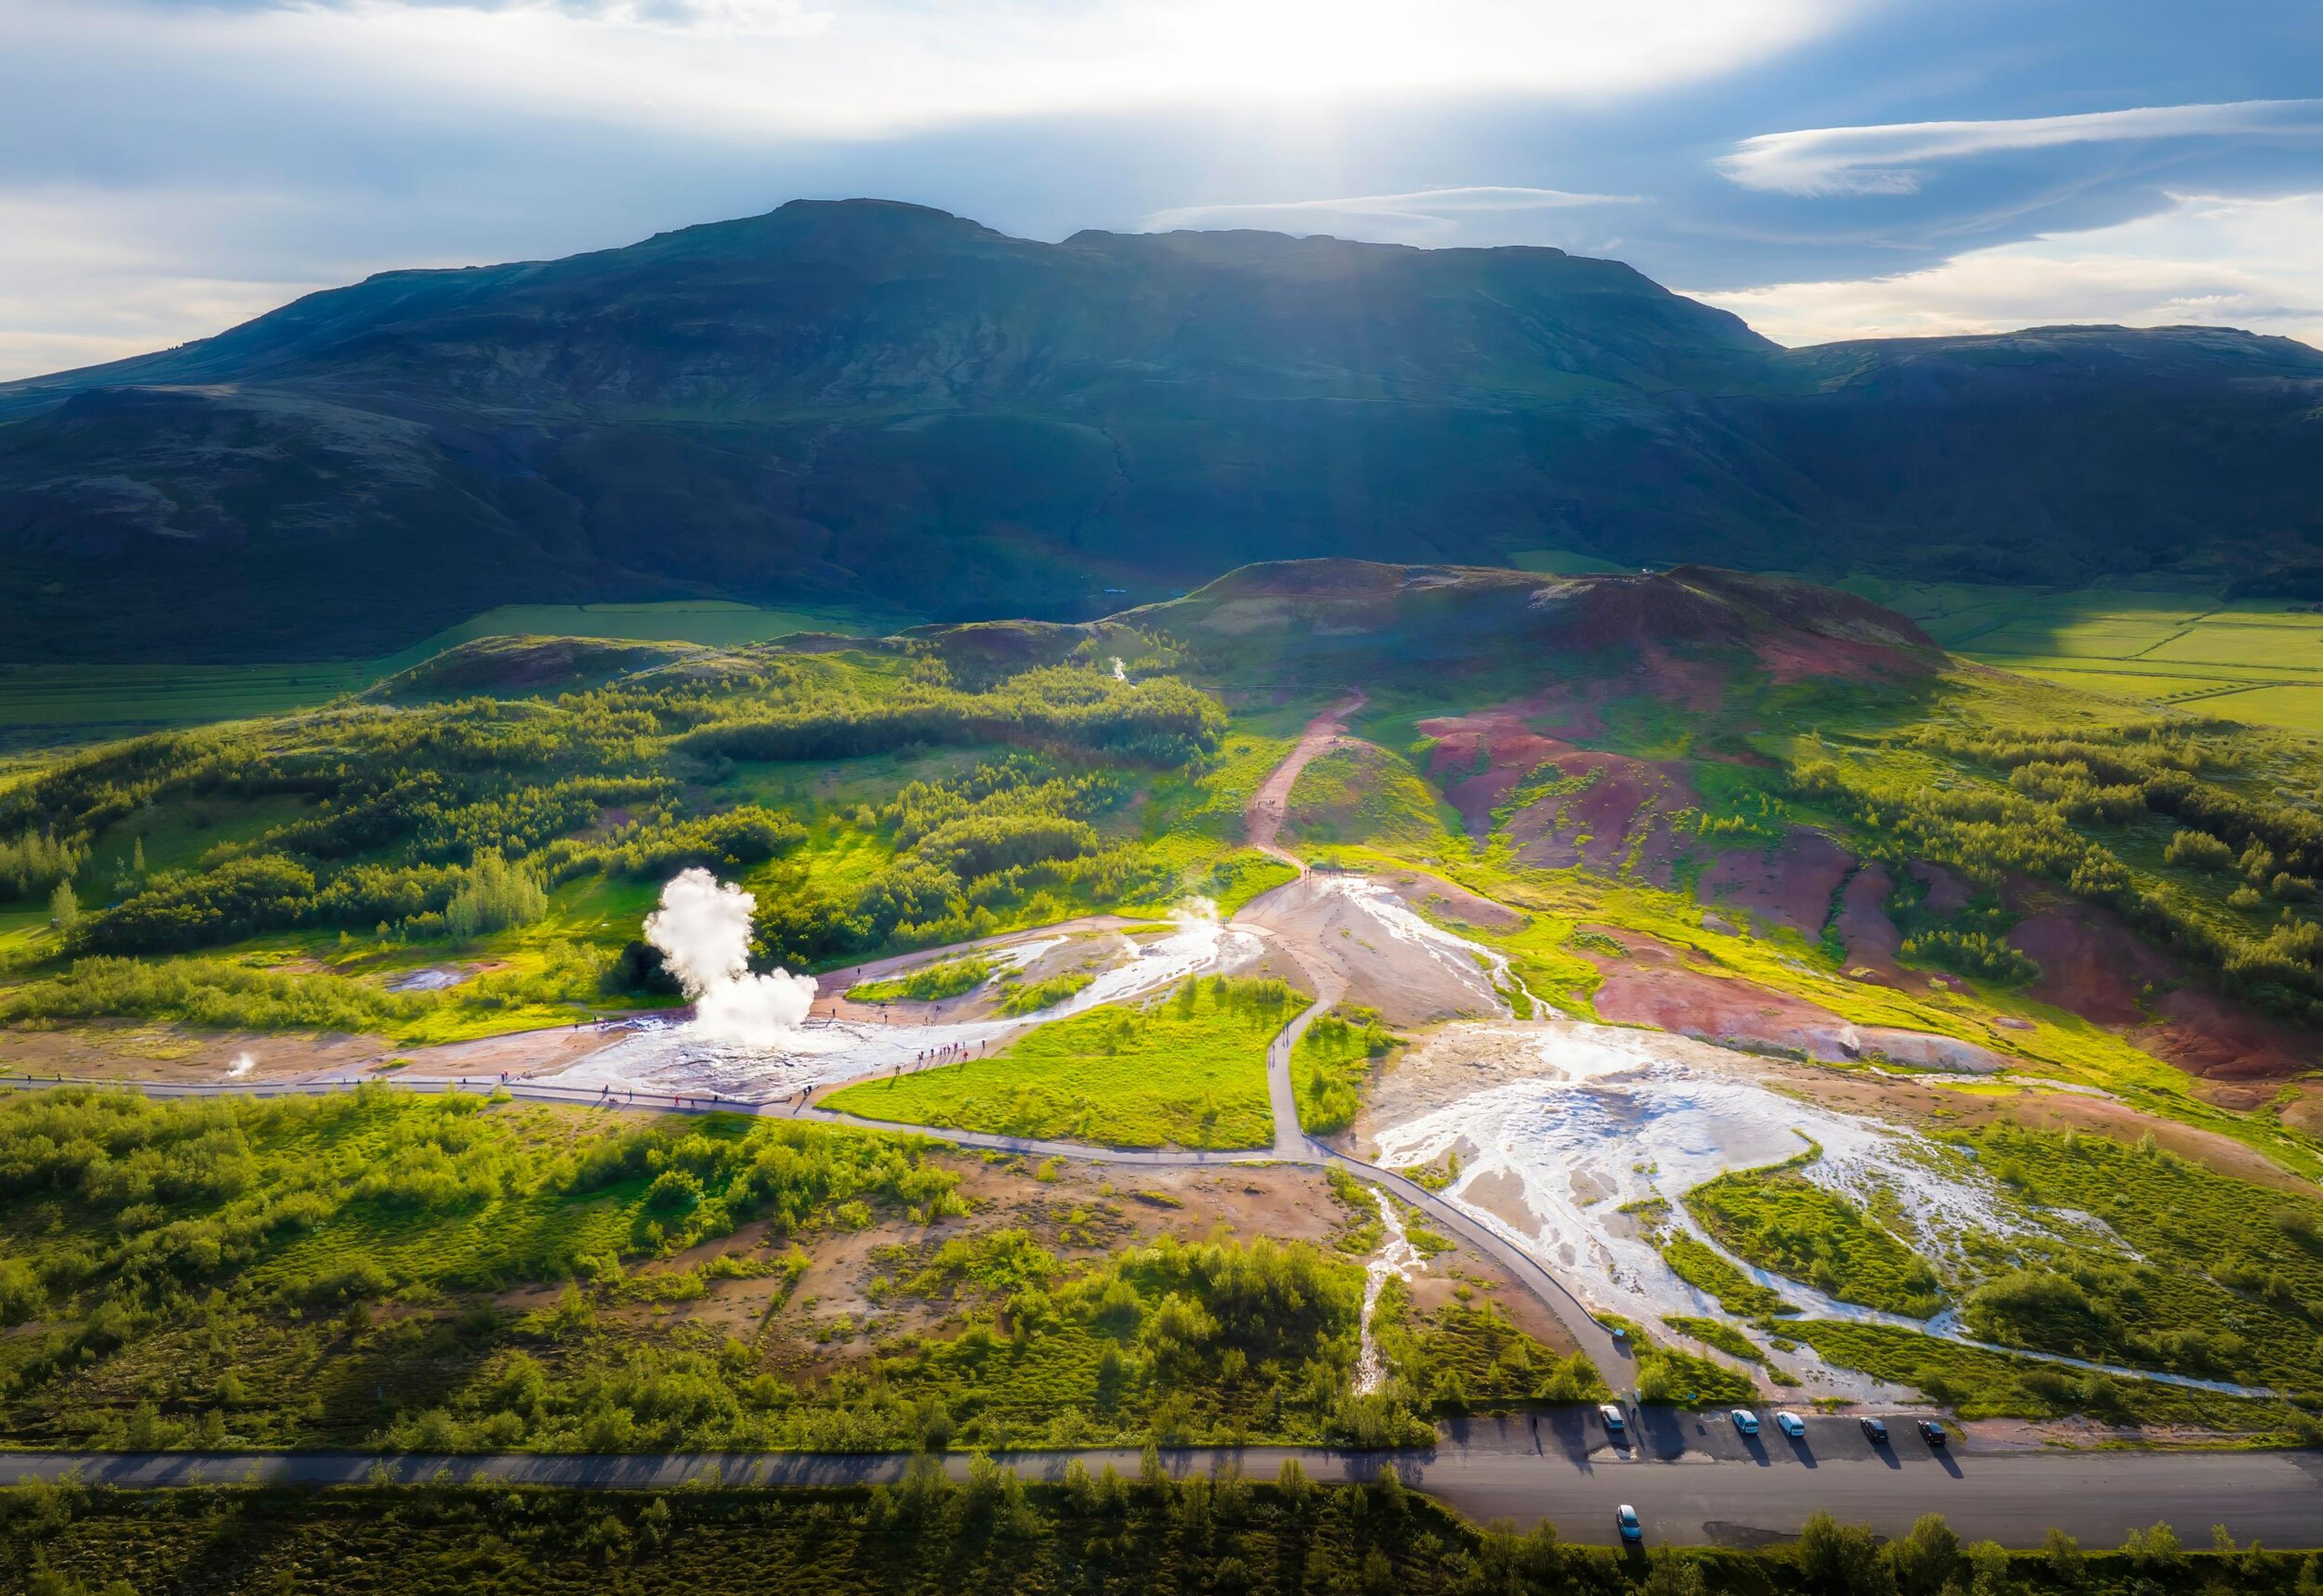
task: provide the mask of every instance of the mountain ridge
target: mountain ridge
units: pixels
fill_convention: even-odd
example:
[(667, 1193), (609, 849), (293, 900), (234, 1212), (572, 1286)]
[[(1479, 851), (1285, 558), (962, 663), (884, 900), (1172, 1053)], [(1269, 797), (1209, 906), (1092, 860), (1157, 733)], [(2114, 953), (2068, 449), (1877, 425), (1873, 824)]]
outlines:
[(1789, 351), (1624, 265), (1547, 249), (1431, 250), (1261, 233), (1077, 234), (1057, 245), (1021, 240), (924, 206), (817, 200), (555, 261), (380, 273), (177, 349), (0, 385), (0, 628), (19, 657), (293, 657), (381, 651), (500, 601), (703, 595), (861, 606), (941, 619), (1026, 613), (1071, 618), (1167, 594), (1253, 560), (1334, 556), (1491, 565), (1526, 547), (1571, 547), (1613, 560), (2037, 582), (2153, 570), (2263, 582), (2323, 545), (2323, 352), (2231, 330), (2053, 327), (1969, 338), (1865, 340)]

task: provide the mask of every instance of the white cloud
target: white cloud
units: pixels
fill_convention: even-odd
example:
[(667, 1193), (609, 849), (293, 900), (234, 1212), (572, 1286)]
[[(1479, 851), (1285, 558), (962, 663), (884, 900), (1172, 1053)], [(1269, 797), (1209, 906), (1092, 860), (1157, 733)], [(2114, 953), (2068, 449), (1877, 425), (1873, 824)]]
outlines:
[(1526, 187), (1472, 186), (1382, 195), (1264, 203), (1221, 204), (1176, 207), (1152, 213), (1138, 223), (1140, 231), (1237, 228), (1272, 230), (1300, 235), (1326, 234), (1419, 245), (1530, 242), (1544, 215), (1579, 207), (1638, 204), (1639, 197), (1580, 193)]
[(109, 362), (214, 334), (326, 284), (241, 275), (207, 232), (225, 208), (249, 222), (271, 207), (262, 199), (186, 194), (125, 204), (115, 195), (51, 188), (31, 194), (0, 194), (0, 381)]
[(1803, 130), (1755, 136), (1712, 163), (1722, 174), (1744, 188), (1804, 196), (1916, 193), (1927, 165), (1982, 155), (2087, 143), (2139, 142), (2194, 137), (2232, 137), (2306, 141), (2323, 137), (2323, 100), (2300, 99), (2135, 108), (2080, 115), (2006, 120), (1936, 122)]
[(2165, 211), (2122, 225), (1970, 252), (1929, 270), (1854, 281), (1793, 283), (1730, 291), (1694, 291), (1694, 297), (1734, 312), (1767, 336), (1791, 346), (1858, 337), (1957, 335), (2071, 322), (2135, 326), (2220, 325), (2296, 337), (2323, 348), (2323, 193), (2275, 199), (2179, 196)]
[(154, 13), (93, 3), (74, 6), (73, 34), (87, 41), (109, 20), (125, 50), (163, 46), (196, 70), (208, 56), (225, 69), (326, 74), (405, 109), (436, 95), (536, 107), (593, 121), (702, 129), (872, 136), (966, 118), (1217, 103), (1257, 107), (1389, 95), (1524, 91), (1596, 100), (1731, 73), (1828, 32), (1869, 0), (1671, 0), (1643, 9), (1590, 0), (861, 0), (827, 6), (810, 0), (617, 0), (453, 5), (363, 1), (251, 10)]

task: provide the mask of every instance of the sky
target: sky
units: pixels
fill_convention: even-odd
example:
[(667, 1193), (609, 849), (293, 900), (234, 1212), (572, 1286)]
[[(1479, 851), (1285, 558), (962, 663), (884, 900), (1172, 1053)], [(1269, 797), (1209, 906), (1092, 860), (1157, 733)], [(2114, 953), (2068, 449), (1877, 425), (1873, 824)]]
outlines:
[(1781, 343), (2000, 330), (2059, 322), (2227, 325), (2323, 344), (2323, 6), (2300, 0), (0, 0), (0, 380), (97, 362), (207, 335), (298, 296), (387, 269), (553, 257), (808, 197), (873, 196), (933, 205), (1020, 236), (1055, 240), (1084, 228), (1263, 227), (1437, 247), (1535, 244), (1626, 260), (1662, 283), (1733, 310)]

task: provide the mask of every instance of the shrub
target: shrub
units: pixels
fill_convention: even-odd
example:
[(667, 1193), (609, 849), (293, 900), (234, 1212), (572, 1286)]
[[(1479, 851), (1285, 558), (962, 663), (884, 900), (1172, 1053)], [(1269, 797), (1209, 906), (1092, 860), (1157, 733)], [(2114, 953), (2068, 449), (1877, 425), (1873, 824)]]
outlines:
[(2164, 865), (2208, 872), (2222, 871), (2232, 864), (2235, 857), (2233, 849), (2225, 842), (2203, 831), (2181, 829), (2177, 830), (2164, 849)]

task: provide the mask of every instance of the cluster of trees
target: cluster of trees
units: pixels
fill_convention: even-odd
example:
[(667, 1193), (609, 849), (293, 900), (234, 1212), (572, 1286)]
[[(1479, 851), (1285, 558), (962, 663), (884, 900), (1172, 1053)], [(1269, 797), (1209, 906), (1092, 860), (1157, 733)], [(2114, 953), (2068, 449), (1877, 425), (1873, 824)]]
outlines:
[[(832, 757), (938, 743), (1018, 745), (1042, 757), (1000, 761), (956, 783), (915, 783), (876, 817), (903, 856), (843, 903), (808, 898), (761, 940), (791, 960), (960, 934), (1038, 893), (1118, 897), (1151, 874), (1092, 822), (1125, 795), (1118, 776), (1055, 773), (1050, 757), (1175, 767), (1215, 751), (1226, 718), (1214, 700), (1170, 677), (1129, 683), (1092, 667), (1042, 665), (967, 692), (931, 656), (899, 672), (885, 663), (818, 657), (765, 661), (748, 673), (662, 674), (556, 698), (344, 706), (316, 717), (140, 738), (62, 762), (0, 796), (0, 897), (77, 890), (58, 913), (77, 952), (184, 951), (291, 926), (393, 927), (417, 938), (468, 934), (528, 918), (532, 894), (511, 871), (546, 888), (592, 872), (650, 877), (695, 865), (730, 873), (758, 867), (802, 845), (807, 834), (792, 817), (756, 804), (702, 813), (669, 765), (714, 773), (730, 759)], [(92, 850), (123, 821), (172, 803), (225, 809), (270, 797), (298, 799), (302, 812), (262, 833), (216, 846), (188, 868), (124, 871), (109, 895), (86, 876)]]
[(172, 1019), (205, 1029), (263, 1031), (296, 1029), (352, 1032), (392, 1032), (424, 1014), (438, 999), (430, 993), (395, 994), (330, 974), (290, 974), (204, 959), (156, 962), (133, 958), (96, 956), (78, 959), (64, 972), (0, 993), (0, 1023), (56, 1023), (120, 1015)]
[(2041, 973), (2038, 962), (1998, 935), (1988, 931), (1938, 927), (1905, 936), (1898, 949), (1903, 957), (1914, 962), (1933, 964), (2000, 985), (2025, 985), (2038, 979)]
[(804, 843), (807, 830), (789, 815), (754, 803), (686, 820), (667, 807), (615, 829), (601, 843), (561, 837), (548, 845), (541, 856), (544, 871), (553, 885), (595, 872), (637, 878), (665, 878), (693, 866), (729, 875), (756, 867)]
[[(674, 1251), (758, 1219), (779, 1240), (881, 1208), (927, 1221), (965, 1211), (956, 1174), (927, 1158), (923, 1142), (776, 1121), (574, 1131), (530, 1108), (491, 1112), (473, 1095), (420, 1097), (372, 1087), (326, 1099), (152, 1102), (131, 1094), (66, 1088), (0, 1101), (0, 1223), (24, 1238), (0, 1268), (0, 1319), (41, 1322), (0, 1380), (12, 1435), (196, 1444), (230, 1415), (231, 1433), (279, 1444), (302, 1435), (361, 1440), (385, 1419), (361, 1375), (427, 1386), (522, 1330), (490, 1306), (436, 1315), (443, 1294), (579, 1277), (620, 1291), (624, 1256)], [(366, 1303), (409, 1292), (421, 1311), (374, 1325)], [(124, 1394), (168, 1391), (161, 1410), (141, 1421), (120, 1406)], [(62, 1205), (95, 1223), (32, 1227), (30, 1216)], [(180, 1369), (187, 1345), (206, 1346), (207, 1371), (188, 1381)], [(683, 1370), (645, 1370), (669, 1399), (691, 1377)], [(601, 1406), (601, 1371), (575, 1386), (580, 1410)], [(94, 1394), (78, 1382), (99, 1365), (124, 1371)], [(553, 1339), (577, 1316), (549, 1313), (535, 1335)], [(288, 1378), (275, 1359), (312, 1360), (305, 1378)], [(334, 1415), (309, 1393), (337, 1392)]]
[(893, 859), (846, 895), (823, 885), (802, 870), (783, 874), (759, 898), (754, 926), (754, 953), (764, 962), (792, 967), (825, 961), (889, 945), (923, 946), (969, 940), (1000, 929), (999, 913), (1048, 894), (1062, 917), (1066, 904), (1109, 902), (1174, 885), (1175, 873), (1129, 844), (1107, 839), (1096, 824), (1125, 803), (1131, 788), (1107, 771), (1056, 774), (1047, 760), (1015, 753), (942, 780), (911, 782), (868, 818), (898, 849)]
[(1079, 750), (1118, 760), (1175, 767), (1215, 750), (1226, 726), (1226, 714), (1215, 700), (1173, 677), (1154, 677), (1132, 683), (1082, 665), (1038, 666), (978, 693), (954, 688), (941, 672), (924, 674), (881, 695), (838, 695), (768, 712), (755, 711), (690, 731), (677, 745), (686, 751), (761, 760), (838, 758), (887, 752), (908, 746), (1009, 744)]
[(47, 894), (59, 884), (68, 882), (78, 872), (86, 859), (85, 850), (69, 841), (60, 840), (51, 831), (29, 830), (12, 840), (0, 839), (0, 901), (21, 900)]
[[(2107, 908), (2249, 1001), (2300, 1018), (2323, 1021), (2323, 929), (2289, 907), (2313, 899), (2323, 862), (2323, 816), (2227, 787), (2207, 774), (2234, 770), (2236, 751), (2203, 734), (2144, 727), (2101, 737), (2041, 738), (1924, 728), (1914, 746), (2005, 774), (2005, 779), (1943, 786), (1884, 769), (1878, 762), (1808, 757), (1792, 768), (1793, 791), (1846, 817), (1862, 836), (1868, 852), (1899, 864), (1916, 858), (1943, 864), (1991, 892), (2014, 873), (2044, 878)], [(2262, 888), (2284, 906), (2279, 922), (2259, 935), (2218, 912), (2199, 890), (2158, 877), (2141, 880), (2112, 848), (2085, 834), (2084, 828), (2118, 828), (2155, 815), (2184, 821), (2164, 851), (2165, 863), (2201, 872), (2241, 875), (2227, 903), (2245, 911), (2263, 903)], [(1999, 946), (1994, 926), (1921, 929), (1924, 956), (2001, 980), (2025, 979), (2029, 972)]]

